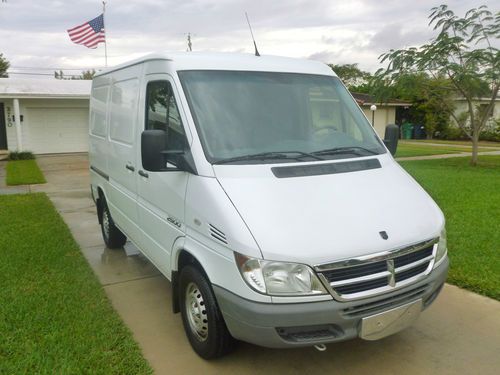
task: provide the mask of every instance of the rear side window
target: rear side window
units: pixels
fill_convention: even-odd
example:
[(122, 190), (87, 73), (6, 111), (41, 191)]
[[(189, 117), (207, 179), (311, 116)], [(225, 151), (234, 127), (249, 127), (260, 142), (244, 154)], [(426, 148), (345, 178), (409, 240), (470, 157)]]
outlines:
[(99, 87), (93, 88), (91, 98), (91, 134), (96, 135), (103, 137), (107, 136), (106, 121), (106, 105), (109, 88), (108, 86)]
[(152, 81), (147, 84), (146, 95), (146, 108), (145, 129), (149, 130), (153, 129), (166, 131), (167, 135), (167, 149), (183, 149), (185, 135), (178, 109), (170, 82), (163, 80), (160, 81)]
[(136, 109), (138, 86), (138, 80), (134, 78), (129, 80), (120, 81), (113, 84), (111, 92), (111, 103), (110, 126), (110, 139), (127, 144), (132, 144), (134, 137), (134, 121)]

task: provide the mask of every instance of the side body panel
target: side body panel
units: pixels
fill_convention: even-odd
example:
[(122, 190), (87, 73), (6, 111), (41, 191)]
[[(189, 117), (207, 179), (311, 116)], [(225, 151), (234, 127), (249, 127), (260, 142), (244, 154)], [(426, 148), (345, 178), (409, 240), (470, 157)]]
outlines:
[(138, 228), (137, 199), (136, 148), (138, 143), (135, 134), (137, 126), (140, 77), (142, 65), (136, 65), (123, 70), (113, 72), (108, 104), (108, 139), (109, 143), (107, 151), (108, 157), (108, 169), (109, 181), (107, 195), (107, 199), (111, 214), (115, 222), (134, 242), (141, 236)]

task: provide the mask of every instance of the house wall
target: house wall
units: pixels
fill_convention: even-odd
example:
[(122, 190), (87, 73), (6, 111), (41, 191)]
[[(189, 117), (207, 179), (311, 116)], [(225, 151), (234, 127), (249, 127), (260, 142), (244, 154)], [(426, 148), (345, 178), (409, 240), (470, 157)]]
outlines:
[[(455, 115), (459, 116), (461, 113), (469, 111), (468, 110), (468, 106), (466, 101), (464, 100), (456, 100), (455, 103)], [(494, 106), (493, 111), (493, 118), (497, 120), (500, 120), (500, 99), (497, 99)], [(482, 101), (481, 102), (477, 102), (474, 104), (488, 104), (488, 101)], [(451, 123), (456, 126), (456, 122), (451, 117)]]
[[(6, 129), (8, 149), (11, 150), (16, 150), (16, 138), (14, 125), (14, 121), (12, 121), (13, 107), (12, 100), (8, 99), (0, 99), (0, 103), (4, 103), (4, 112)], [(13, 145), (13, 148), (10, 146)]]
[[(60, 129), (54, 128), (47, 128), (46, 131), (54, 133), (52, 138), (52, 142), (62, 141), (57, 136), (64, 132), (63, 126), (66, 124), (71, 125), (75, 120), (70, 109), (75, 109), (81, 115), (82, 110), (86, 112), (86, 121), (88, 125), (88, 119), (89, 99), (27, 99), (19, 98), (20, 113), (23, 117), (21, 124), (21, 128), (23, 143), (23, 149), (29, 151), (35, 150), (30, 143), (30, 138), (29, 127), (38, 126), (37, 118), (32, 115), (37, 113), (36, 109), (52, 109), (56, 110), (60, 108), (67, 110), (61, 111), (61, 122)], [(17, 150), (17, 143), (15, 123), (11, 118), (14, 114), (13, 99), (0, 99), (4, 103), (5, 111), (8, 149), (11, 151)], [(85, 143), (87, 141), (87, 137), (83, 134)], [(50, 145), (46, 145), (48, 149), (50, 153)], [(43, 149), (45, 145), (38, 145)]]
[[(392, 106), (377, 106), (377, 110), (375, 111), (374, 124), (375, 130), (380, 137), (383, 138), (385, 133), (385, 128), (387, 124), (395, 124), (396, 118), (396, 107)], [(369, 106), (361, 106), (363, 112), (371, 124), (372, 121), (372, 112)]]

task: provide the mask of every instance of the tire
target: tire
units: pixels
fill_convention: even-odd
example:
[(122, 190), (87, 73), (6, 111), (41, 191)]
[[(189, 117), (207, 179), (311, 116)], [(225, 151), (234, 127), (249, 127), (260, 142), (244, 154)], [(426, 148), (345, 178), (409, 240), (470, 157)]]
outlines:
[(181, 270), (179, 285), (179, 296), (181, 313), (185, 331), (189, 341), (194, 351), (201, 357), (205, 359), (211, 359), (223, 356), (233, 350), (235, 345), (235, 341), (229, 332), (221, 314), (211, 287), (206, 277), (195, 267), (188, 265)]
[(107, 247), (111, 249), (122, 248), (125, 244), (127, 239), (125, 235), (116, 227), (109, 211), (109, 208), (104, 200), (103, 205), (101, 212), (101, 217), (100, 219), (102, 235), (105, 243)]

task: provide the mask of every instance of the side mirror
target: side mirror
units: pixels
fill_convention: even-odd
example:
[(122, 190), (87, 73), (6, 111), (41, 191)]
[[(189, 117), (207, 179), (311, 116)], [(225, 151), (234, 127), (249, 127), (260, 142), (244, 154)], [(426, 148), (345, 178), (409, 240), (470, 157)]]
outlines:
[(148, 171), (160, 171), (165, 170), (166, 166), (162, 153), (167, 147), (167, 133), (163, 130), (144, 130), (141, 135), (141, 152), (143, 168)]
[[(154, 130), (144, 130), (141, 135), (141, 151), (142, 165), (145, 170), (154, 172), (167, 171), (184, 171), (195, 174), (197, 173), (193, 158), (189, 150), (179, 149), (181, 150), (167, 150), (167, 133), (163, 130)], [(169, 167), (168, 164), (173, 164), (173, 167)]]
[(394, 124), (390, 124), (385, 127), (384, 143), (392, 155), (395, 155), (397, 148), (399, 137), (399, 127)]

